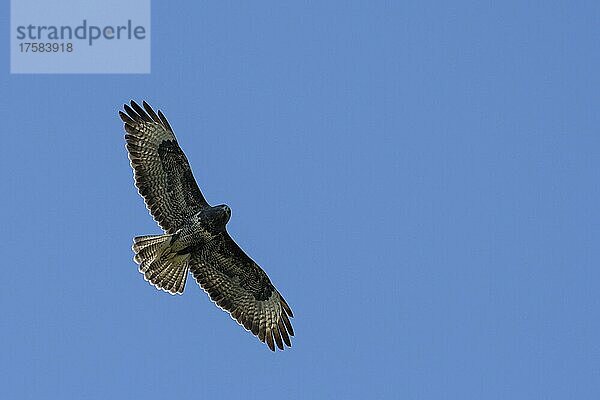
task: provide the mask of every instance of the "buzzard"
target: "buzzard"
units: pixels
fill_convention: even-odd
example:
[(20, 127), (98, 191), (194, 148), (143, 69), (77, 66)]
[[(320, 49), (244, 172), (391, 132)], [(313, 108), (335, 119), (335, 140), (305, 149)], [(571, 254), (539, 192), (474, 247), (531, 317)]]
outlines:
[(230, 313), (233, 319), (268, 345), (273, 352), (276, 346), (283, 351), (285, 345), (291, 347), (290, 336), (294, 335), (290, 319), (293, 314), (288, 304), (273, 285), (265, 272), (235, 243), (226, 230), (226, 225), (231, 216), (231, 209), (226, 205), (211, 206), (206, 201), (193, 176), (188, 160), (178, 144), (172, 128), (161, 111), (155, 112), (144, 100), (143, 107), (133, 101), (118, 113), (124, 123), (126, 145), (137, 188), (152, 216), (164, 231), (163, 235), (150, 235), (134, 237), (134, 259), (145, 279), (157, 288), (173, 294), (183, 294), (188, 271), (217, 306)]

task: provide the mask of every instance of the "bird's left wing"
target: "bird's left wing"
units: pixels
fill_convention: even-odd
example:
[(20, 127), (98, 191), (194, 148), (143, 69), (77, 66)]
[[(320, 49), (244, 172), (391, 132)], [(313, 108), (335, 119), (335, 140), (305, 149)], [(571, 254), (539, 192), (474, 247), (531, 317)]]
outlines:
[(276, 344), (282, 351), (285, 345), (291, 347), (290, 336), (294, 335), (293, 329), (289, 319), (293, 314), (289, 306), (273, 285), (264, 271), (248, 256), (240, 249), (227, 232), (224, 232), (192, 255), (190, 262), (190, 271), (198, 283), (215, 303), (224, 310), (230, 313), (233, 319), (268, 345), (273, 352)]

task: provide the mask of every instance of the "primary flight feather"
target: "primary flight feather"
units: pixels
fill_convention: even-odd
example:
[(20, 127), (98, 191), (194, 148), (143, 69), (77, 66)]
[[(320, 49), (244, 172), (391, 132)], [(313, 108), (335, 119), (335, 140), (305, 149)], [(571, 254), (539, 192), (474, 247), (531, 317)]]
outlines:
[(291, 346), (290, 336), (294, 335), (290, 319), (293, 315), (291, 309), (264, 272), (235, 242), (227, 232), (226, 226), (232, 212), (227, 205), (212, 206), (207, 203), (194, 178), (188, 160), (179, 146), (171, 126), (161, 111), (156, 112), (144, 101), (141, 106), (133, 101), (118, 113), (124, 123), (126, 146), (133, 171), (136, 186), (152, 216), (166, 233), (159, 235), (135, 236), (133, 248), (135, 255), (134, 259), (145, 279), (157, 288), (173, 294), (183, 294), (188, 271), (214, 302), (247, 330), (251, 332), (274, 351), (276, 346), (283, 351), (284, 345)]

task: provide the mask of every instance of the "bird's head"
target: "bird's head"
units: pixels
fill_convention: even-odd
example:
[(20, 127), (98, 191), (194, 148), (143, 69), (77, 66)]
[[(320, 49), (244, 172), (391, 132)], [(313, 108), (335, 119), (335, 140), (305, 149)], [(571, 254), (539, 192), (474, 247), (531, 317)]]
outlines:
[(231, 216), (231, 211), (230, 207), (224, 204), (216, 206), (215, 205), (214, 210), (216, 211), (218, 218), (224, 226), (228, 222)]

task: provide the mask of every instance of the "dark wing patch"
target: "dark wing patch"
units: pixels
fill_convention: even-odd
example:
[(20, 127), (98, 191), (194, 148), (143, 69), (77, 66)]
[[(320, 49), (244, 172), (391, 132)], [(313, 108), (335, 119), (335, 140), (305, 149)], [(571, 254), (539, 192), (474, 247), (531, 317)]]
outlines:
[(127, 149), (131, 165), (134, 171), (135, 183), (151, 214), (166, 233), (173, 233), (182, 225), (183, 221), (199, 211), (208, 205), (201, 192), (193, 176), (188, 160), (178, 144), (172, 129), (165, 117), (160, 111), (156, 112), (144, 101), (143, 108), (131, 100), (131, 106), (124, 104), (125, 113), (119, 110), (119, 114), (125, 125)]
[(291, 348), (291, 342), (290, 338), (294, 333), (290, 320), (293, 314), (289, 306), (280, 294), (271, 283), (265, 272), (249, 257), (244, 253), (228, 234), (224, 232), (208, 244), (193, 254), (190, 260), (190, 271), (199, 284), (219, 307), (229, 312), (234, 319), (247, 330), (251, 332), (268, 345), (271, 350), (275, 351), (275, 344), (283, 351), (284, 344)]

